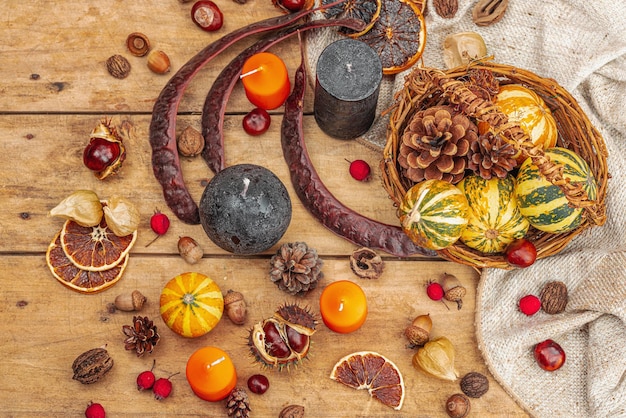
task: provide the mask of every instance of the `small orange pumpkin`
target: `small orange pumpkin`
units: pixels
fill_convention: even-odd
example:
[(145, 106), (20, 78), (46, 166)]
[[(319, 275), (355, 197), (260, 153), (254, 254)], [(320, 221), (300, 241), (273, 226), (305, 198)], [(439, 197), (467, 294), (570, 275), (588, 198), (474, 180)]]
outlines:
[[(541, 146), (544, 150), (555, 146), (558, 138), (558, 132), (555, 120), (550, 110), (542, 98), (533, 91), (521, 85), (515, 84), (501, 86), (495, 100), (496, 105), (507, 115), (510, 121), (519, 124), (522, 129), (530, 138), (533, 144)], [(524, 157), (520, 154), (517, 160), (519, 165), (523, 162)]]
[(160, 311), (162, 319), (168, 327), (181, 336), (192, 338), (204, 335), (213, 329), (221, 319), (224, 307), (223, 295), (217, 284), (209, 277), (200, 273), (188, 272), (173, 277), (164, 287), (160, 296)]

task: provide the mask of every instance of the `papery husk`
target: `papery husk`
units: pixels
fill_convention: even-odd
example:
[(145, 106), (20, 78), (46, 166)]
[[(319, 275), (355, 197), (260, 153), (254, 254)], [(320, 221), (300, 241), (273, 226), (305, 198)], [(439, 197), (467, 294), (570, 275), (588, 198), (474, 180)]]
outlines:
[(455, 358), (455, 349), (450, 340), (445, 337), (439, 337), (428, 342), (415, 353), (412, 361), (414, 366), (429, 375), (440, 379), (454, 381), (459, 377), (458, 373), (455, 368), (454, 364)]
[(84, 227), (92, 227), (98, 225), (102, 219), (103, 215), (103, 211), (102, 204), (96, 193), (90, 190), (77, 190), (64, 199), (55, 207), (49, 211), (49, 216), (53, 216), (71, 220)]
[(140, 214), (136, 207), (128, 200), (118, 196), (114, 196), (107, 201), (103, 209), (104, 215), (108, 228), (111, 229), (116, 236), (126, 236), (134, 232), (138, 229), (140, 222)]

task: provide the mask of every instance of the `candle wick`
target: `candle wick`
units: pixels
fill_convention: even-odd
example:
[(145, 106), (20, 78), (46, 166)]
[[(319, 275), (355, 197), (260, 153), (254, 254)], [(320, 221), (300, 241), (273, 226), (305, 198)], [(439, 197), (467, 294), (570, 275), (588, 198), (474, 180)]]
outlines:
[(344, 303), (345, 302), (341, 301), (339, 307), (338, 311), (339, 310), (341, 312), (342, 312), (344, 307)]
[(243, 181), (244, 185), (244, 189), (243, 190), (240, 194), (243, 198), (246, 198), (246, 196), (250, 182), (251, 181), (247, 178), (244, 178)]
[(211, 363), (207, 365), (207, 369), (211, 369), (210, 368), (215, 366), (224, 361), (225, 361), (225, 357), (223, 356), (222, 356)]
[(352, 63), (348, 63), (346, 64), (347, 70), (348, 72), (352, 72)]
[(256, 68), (240, 75), (240, 79), (241, 79), (250, 75), (254, 74), (263, 70), (263, 68), (264, 67), (260, 66)]

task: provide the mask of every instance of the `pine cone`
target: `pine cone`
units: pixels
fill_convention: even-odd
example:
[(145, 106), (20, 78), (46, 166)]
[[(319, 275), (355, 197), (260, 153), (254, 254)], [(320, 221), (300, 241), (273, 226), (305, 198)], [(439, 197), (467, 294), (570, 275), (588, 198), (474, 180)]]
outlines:
[(493, 177), (505, 178), (510, 171), (517, 166), (516, 158), (518, 151), (513, 145), (505, 140), (499, 135), (495, 135), (490, 131), (488, 131), (471, 144), (468, 154), (468, 168), (478, 175), (487, 180)]
[(134, 316), (132, 325), (123, 325), (123, 332), (127, 337), (124, 341), (126, 350), (135, 350), (138, 357), (142, 356), (146, 352), (151, 353), (159, 341), (160, 337), (157, 331), (157, 326), (148, 317)]
[(466, 156), (472, 142), (476, 140), (478, 136), (476, 125), (465, 116), (448, 106), (435, 106), (416, 113), (409, 122), (403, 134), (398, 159), (399, 164), (404, 168), (404, 175), (415, 183), (431, 179), (439, 179), (455, 184), (462, 180), (467, 164)]
[(230, 394), (227, 398), (226, 402), (226, 406), (228, 413), (228, 417), (241, 418), (248, 418), (250, 414), (251, 409), (250, 409), (248, 396), (245, 390), (241, 388), (237, 387)]
[(274, 256), (270, 259), (270, 278), (280, 289), (293, 295), (303, 294), (315, 288), (319, 280), (323, 278), (323, 274), (321, 270), (324, 262), (319, 258), (315, 249), (310, 248), (303, 242), (296, 242), (282, 245)]
[(485, 69), (473, 69), (469, 71), (468, 76), (469, 80), (468, 87), (471, 91), (479, 97), (485, 100), (490, 100), (498, 94), (499, 90), (499, 82), (495, 77), (492, 71)]

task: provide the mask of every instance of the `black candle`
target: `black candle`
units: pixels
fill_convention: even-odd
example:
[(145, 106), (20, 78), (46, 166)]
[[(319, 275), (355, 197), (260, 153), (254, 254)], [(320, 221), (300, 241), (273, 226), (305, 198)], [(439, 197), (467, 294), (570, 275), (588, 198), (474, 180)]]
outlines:
[(382, 76), (382, 66), (379, 56), (371, 47), (360, 41), (348, 38), (331, 43), (323, 50), (317, 62), (316, 71), (316, 81), (314, 101), (314, 114), (319, 127), (330, 136), (341, 139), (353, 139), (365, 133), (371, 126), (375, 118), (376, 108)]

